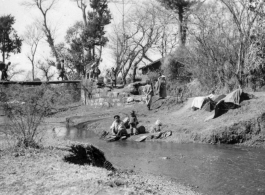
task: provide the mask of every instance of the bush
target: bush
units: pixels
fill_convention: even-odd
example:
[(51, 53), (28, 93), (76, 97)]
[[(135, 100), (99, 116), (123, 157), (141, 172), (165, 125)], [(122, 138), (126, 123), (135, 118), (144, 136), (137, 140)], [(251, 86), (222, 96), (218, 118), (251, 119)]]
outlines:
[(69, 98), (64, 93), (56, 91), (55, 89), (49, 86), (44, 85), (37, 87), (27, 87), (18, 85), (14, 85), (8, 87), (1, 90), (1, 106), (4, 111), (6, 118), (4, 129), (4, 133), (5, 133), (13, 138), (17, 141), (17, 146), (31, 147), (38, 148), (38, 142), (37, 138), (41, 132), (41, 125), (46, 117), (50, 115), (55, 109), (56, 111), (56, 106), (66, 102), (70, 103), (69, 102)]
[(130, 84), (132, 81), (133, 80), (129, 77), (127, 77), (126, 80), (126, 84)]
[(117, 77), (116, 80), (116, 84), (121, 85), (123, 85), (123, 81), (122, 77)]
[(170, 81), (189, 82), (191, 75), (187, 70), (188, 70), (187, 64), (189, 64), (190, 58), (189, 53), (186, 48), (182, 47), (179, 47), (178, 49), (170, 54), (163, 60), (162, 65), (162, 69), (164, 74), (167, 78)]
[(152, 82), (153, 86), (158, 79), (159, 75), (159, 74), (161, 71), (162, 70), (157, 70), (155, 71), (150, 71), (147, 73), (148, 79)]

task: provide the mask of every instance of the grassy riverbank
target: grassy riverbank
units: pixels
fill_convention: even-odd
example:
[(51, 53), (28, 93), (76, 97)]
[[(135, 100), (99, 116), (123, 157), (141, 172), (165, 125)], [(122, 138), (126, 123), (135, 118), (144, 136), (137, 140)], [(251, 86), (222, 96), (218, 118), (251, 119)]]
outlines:
[(73, 194), (77, 195), (86, 194), (108, 195), (109, 194), (122, 195), (129, 194), (133, 195), (146, 194), (178, 194), (193, 195), (198, 194), (190, 188), (173, 182), (165, 178), (140, 173), (136, 173), (132, 170), (118, 170), (115, 172), (109, 171), (103, 168), (94, 167), (86, 165), (84, 166), (67, 163), (63, 159), (69, 152), (61, 148), (65, 148), (64, 144), (70, 144), (70, 142), (59, 142), (61, 143), (41, 149), (28, 149), (10, 148), (0, 151), (0, 169), (1, 173), (0, 180), (0, 190), (2, 195), (21, 194)]

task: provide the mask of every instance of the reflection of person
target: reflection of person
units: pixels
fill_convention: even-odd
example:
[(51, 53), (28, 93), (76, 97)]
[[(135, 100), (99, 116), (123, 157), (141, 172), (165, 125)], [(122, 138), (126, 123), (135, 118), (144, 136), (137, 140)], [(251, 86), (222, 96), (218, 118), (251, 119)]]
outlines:
[(6, 63), (8, 64), (5, 64), (4, 70), (3, 68), (2, 71), (1, 80), (3, 80), (7, 81), (8, 75), (7, 73), (8, 69), (8, 68), (11, 64), (11, 62)]
[(160, 75), (157, 82), (156, 87), (157, 92), (159, 96), (159, 98), (166, 98), (167, 94), (166, 93), (166, 77), (160, 73)]
[(132, 110), (129, 122), (130, 127), (131, 135), (137, 135), (138, 133), (137, 129), (138, 121), (134, 110), (133, 112)]
[(153, 91), (153, 89), (151, 81), (149, 80), (146, 86), (145, 87), (145, 91), (144, 91), (146, 95), (146, 102), (148, 110), (150, 110), (151, 105), (152, 101), (152, 98), (154, 94)]
[(127, 133), (126, 128), (122, 120), (120, 120), (120, 116), (119, 115), (115, 115), (114, 118), (115, 119), (113, 123), (110, 128), (112, 135), (119, 137), (126, 136), (127, 136)]

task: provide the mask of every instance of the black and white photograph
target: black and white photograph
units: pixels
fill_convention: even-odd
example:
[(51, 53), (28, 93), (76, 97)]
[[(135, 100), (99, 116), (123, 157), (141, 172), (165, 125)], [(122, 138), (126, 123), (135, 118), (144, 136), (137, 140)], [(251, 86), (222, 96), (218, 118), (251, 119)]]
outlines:
[(265, 0), (0, 0), (0, 195), (265, 195)]

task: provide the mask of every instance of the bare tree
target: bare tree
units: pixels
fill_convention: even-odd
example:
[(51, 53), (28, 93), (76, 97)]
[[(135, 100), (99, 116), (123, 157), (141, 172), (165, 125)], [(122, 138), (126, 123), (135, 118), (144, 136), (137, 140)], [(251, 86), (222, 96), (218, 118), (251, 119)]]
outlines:
[(59, 0), (27, 0), (27, 2), (24, 2), (23, 5), (30, 8), (37, 8), (40, 12), (42, 16), (43, 21), (42, 22), (43, 29), (42, 29), (46, 36), (47, 40), (46, 40), (50, 47), (54, 56), (55, 56), (57, 64), (58, 62), (59, 64), (60, 60), (58, 54), (55, 47), (54, 36), (54, 34), (52, 30), (48, 21), (48, 14), (51, 9), (55, 6), (55, 4), (59, 2)]
[(8, 80), (10, 80), (14, 78), (19, 75), (23, 74), (25, 71), (26, 70), (18, 69), (17, 70), (18, 63), (14, 63), (14, 64), (11, 63), (10, 67), (9, 65), (8, 74)]
[(158, 0), (164, 7), (170, 10), (171, 10), (177, 14), (179, 22), (179, 27), (178, 25), (180, 40), (181, 45), (185, 45), (186, 43), (187, 37), (188, 23), (188, 19), (190, 15), (193, 11), (194, 9), (198, 9), (202, 4), (205, 0)]
[(53, 65), (53, 62), (48, 60), (45, 61), (47, 62), (38, 61), (37, 66), (38, 69), (42, 72), (43, 76), (46, 80), (47, 81), (49, 81), (54, 77), (55, 73), (55, 72), (51, 70)]
[(87, 16), (87, 9), (86, 11), (88, 4), (89, 1), (87, 0), (72, 0), (70, 1), (76, 2), (77, 6), (82, 12), (82, 16), (85, 27), (86, 26), (88, 25)]
[[(201, 83), (206, 86), (218, 86), (223, 87), (228, 85), (236, 70), (235, 65), (236, 67), (237, 49), (239, 46), (238, 40), (240, 36), (236, 33), (236, 27), (230, 17), (223, 17), (228, 15), (227, 9), (222, 5), (216, 3), (209, 3), (202, 6), (199, 12), (193, 14), (192, 22), (190, 22), (189, 35), (190, 33), (190, 43), (188, 47), (192, 55), (192, 62), (185, 64), (189, 64), (188, 71), (192, 73), (193, 77), (198, 78)], [(187, 57), (183, 60), (187, 60), (188, 56)], [(227, 66), (229, 63), (229, 67)]]
[(157, 25), (157, 21), (156, 16), (153, 11), (153, 7), (149, 8), (137, 8), (132, 14), (126, 22), (126, 34), (123, 35), (123, 31), (121, 30), (122, 26), (116, 27), (115, 31), (115, 37), (112, 37), (112, 43), (111, 48), (113, 49), (116, 63), (116, 74), (121, 73), (122, 77), (124, 83), (126, 83), (126, 76), (131, 69), (133, 71), (132, 76), (133, 80), (135, 80), (136, 71), (139, 64), (144, 60), (153, 61), (148, 57), (148, 53), (158, 40), (161, 35), (161, 26)]
[(27, 44), (30, 46), (30, 50), (29, 53), (25, 54), (27, 55), (27, 57), (31, 63), (32, 67), (32, 80), (36, 79), (35, 78), (35, 59), (38, 46), (41, 40), (44, 36), (43, 31), (42, 31), (37, 23), (34, 23), (30, 25), (25, 29), (27, 29), (23, 37), (26, 44)]
[(245, 59), (249, 48), (251, 44), (251, 33), (260, 15), (259, 12), (263, 12), (262, 11), (264, 4), (264, 2), (257, 5), (259, 7), (256, 7), (256, 12), (253, 12), (251, 8), (250, 1), (248, 0), (236, 0), (232, 1), (228, 0), (220, 0), (221, 3), (226, 6), (227, 9), (231, 15), (231, 18), (237, 28), (237, 32), (239, 36), (239, 46), (237, 50), (237, 68), (236, 73), (235, 75), (239, 83), (239, 85), (242, 85), (242, 73), (246, 65), (246, 63)]
[(161, 33), (160, 37), (155, 46), (155, 49), (159, 51), (160, 55), (164, 58), (165, 56), (169, 54), (176, 49), (176, 48), (180, 43), (179, 38), (178, 40), (179, 33), (177, 28), (175, 27), (178, 23), (178, 21), (175, 15), (171, 12), (170, 12), (156, 3), (157, 2), (152, 2), (145, 3), (144, 6), (148, 6), (148, 7), (152, 6), (154, 14), (156, 14), (158, 22), (158, 25), (160, 25), (162, 29), (161, 28)]

